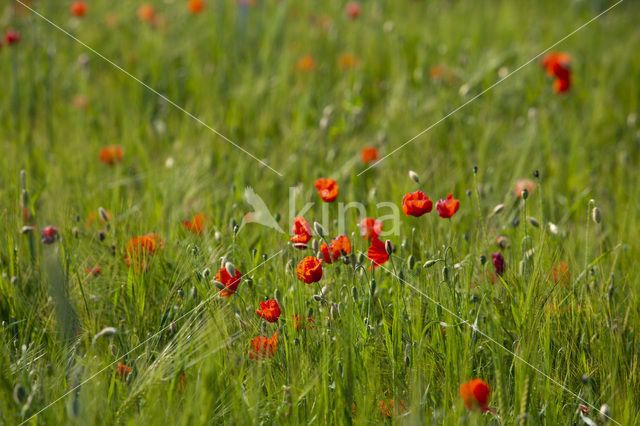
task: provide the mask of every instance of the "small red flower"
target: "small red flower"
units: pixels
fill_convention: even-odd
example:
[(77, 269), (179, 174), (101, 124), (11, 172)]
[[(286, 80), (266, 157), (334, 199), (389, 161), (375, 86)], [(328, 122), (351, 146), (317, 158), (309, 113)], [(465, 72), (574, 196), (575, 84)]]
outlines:
[(377, 161), (379, 157), (379, 153), (377, 148), (375, 147), (366, 147), (362, 149), (361, 154), (362, 159), (363, 163), (368, 164)]
[(122, 363), (117, 363), (117, 366), (116, 373), (123, 378), (126, 378), (132, 371), (131, 367), (129, 367)]
[(297, 265), (296, 272), (298, 279), (308, 284), (319, 281), (322, 277), (323, 272), (322, 269), (322, 261), (312, 256), (307, 256)]
[(563, 93), (569, 90), (571, 86), (571, 58), (569, 54), (562, 52), (551, 52), (544, 56), (542, 60), (542, 65), (548, 76), (554, 78), (554, 91), (557, 95)]
[(465, 406), (468, 410), (477, 409), (484, 411), (488, 411), (489, 409), (488, 405), (490, 397), (490, 389), (488, 384), (479, 378), (476, 378), (464, 383), (460, 387), (459, 394), (463, 399)]
[(128, 267), (134, 266), (136, 270), (147, 269), (149, 260), (158, 250), (163, 248), (164, 244), (157, 234), (153, 233), (134, 237), (128, 242), (124, 260)]
[(70, 13), (74, 16), (78, 17), (82, 17), (86, 15), (88, 8), (87, 3), (83, 1), (76, 1), (71, 4), (70, 9)]
[(324, 262), (330, 264), (335, 260), (336, 260), (342, 255), (348, 255), (351, 251), (351, 243), (346, 235), (339, 236), (331, 242), (330, 246), (323, 242), (320, 248), (323, 258)]
[(236, 269), (233, 278), (224, 266), (215, 274), (215, 281), (220, 283), (226, 288), (221, 289), (220, 293), (221, 297), (225, 298), (229, 297), (235, 293), (242, 277), (242, 274)]
[(393, 400), (390, 399), (385, 402), (384, 400), (379, 400), (379, 410), (382, 415), (391, 418), (393, 414), (398, 415), (403, 413), (406, 409), (406, 402), (403, 400), (401, 400), (399, 406), (394, 410), (395, 405)]
[(361, 7), (359, 3), (355, 2), (351, 2), (346, 5), (346, 14), (352, 19), (356, 19), (360, 16), (361, 12)]
[(281, 312), (280, 308), (277, 301), (274, 298), (265, 302), (259, 302), (260, 310), (256, 310), (256, 313), (261, 317), (267, 321), (273, 323), (279, 319)]
[(522, 197), (522, 193), (525, 188), (529, 193), (533, 192), (536, 188), (537, 187), (537, 183), (531, 179), (523, 178), (518, 180), (517, 179), (516, 184), (514, 190), (514, 194), (518, 197)]
[(337, 198), (338, 194), (338, 185), (335, 180), (328, 178), (320, 178), (315, 181), (314, 185), (323, 201), (328, 202), (333, 202)]
[(432, 201), (421, 191), (417, 191), (412, 193), (408, 193), (403, 197), (402, 204), (403, 213), (406, 215), (410, 215), (415, 217), (419, 217), (427, 213), (431, 212), (432, 208)]
[(106, 147), (101, 148), (99, 157), (101, 162), (108, 165), (113, 165), (117, 162), (119, 163), (123, 161), (124, 151), (121, 145), (117, 145), (104, 146)]
[(561, 284), (565, 286), (569, 284), (571, 279), (571, 275), (569, 269), (569, 267), (566, 261), (563, 261), (553, 267), (552, 271), (554, 282)]
[(58, 234), (58, 229), (55, 227), (51, 226), (47, 226), (41, 230), (41, 239), (42, 243), (47, 244), (51, 244), (55, 242)]
[(187, 4), (187, 8), (189, 12), (193, 15), (200, 14), (203, 10), (205, 5), (203, 0), (189, 0)]
[(156, 14), (154, 7), (150, 3), (145, 3), (140, 6), (137, 11), (138, 18), (144, 22), (151, 23), (155, 20)]
[(197, 235), (202, 235), (205, 226), (207, 221), (206, 216), (202, 213), (200, 213), (195, 215), (191, 221), (181, 221), (182, 225), (189, 231)]
[(371, 238), (379, 236), (382, 232), (382, 221), (372, 218), (365, 218), (360, 222), (361, 234), (364, 240), (370, 240)]
[(306, 244), (312, 237), (312, 231), (311, 227), (304, 217), (301, 216), (294, 219), (294, 223), (292, 229), (292, 234), (295, 234), (290, 240), (295, 244)]
[(371, 245), (368, 250), (367, 255), (368, 259), (373, 262), (373, 267), (375, 268), (387, 262), (389, 258), (389, 254), (387, 253), (385, 244), (376, 236), (371, 239)]
[(306, 72), (310, 72), (314, 70), (316, 65), (315, 61), (312, 55), (308, 54), (306, 54), (299, 58), (296, 64), (296, 67), (298, 71), (308, 73)]
[(21, 37), (20, 33), (16, 30), (10, 29), (6, 31), (5, 36), (5, 41), (8, 45), (12, 45), (16, 44), (20, 41)]
[(439, 200), (436, 204), (436, 209), (441, 218), (450, 218), (456, 213), (459, 208), (459, 201), (454, 198), (452, 194), (448, 194), (447, 198)]
[(259, 336), (252, 339), (251, 344), (250, 354), (249, 355), (251, 359), (257, 360), (261, 360), (273, 357), (277, 348), (277, 338), (278, 336), (276, 332), (271, 338), (268, 338), (263, 336)]
[(295, 313), (294, 318), (294, 327), (296, 331), (300, 331), (301, 328), (313, 327), (313, 324), (315, 324), (315, 322), (311, 316), (307, 316), (307, 317), (306, 321), (301, 321), (299, 315)]
[(101, 267), (97, 266), (92, 268), (87, 267), (86, 269), (88, 274), (94, 276), (99, 276), (101, 273)]
[(498, 253), (492, 253), (492, 262), (494, 266), (496, 274), (499, 276), (502, 276), (504, 272), (505, 262), (503, 255), (501, 253), (497, 252)]

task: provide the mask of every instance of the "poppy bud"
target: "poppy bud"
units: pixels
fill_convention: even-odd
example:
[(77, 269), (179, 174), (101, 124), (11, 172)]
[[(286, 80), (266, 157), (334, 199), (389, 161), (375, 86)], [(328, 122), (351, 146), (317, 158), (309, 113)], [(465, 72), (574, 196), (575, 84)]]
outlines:
[(195, 286), (191, 288), (190, 292), (190, 296), (193, 300), (197, 300), (198, 298), (198, 292), (196, 287)]
[(118, 332), (117, 331), (114, 327), (105, 327), (93, 337), (92, 342), (95, 343), (97, 339), (101, 338), (102, 337), (109, 337), (114, 335)]
[(354, 285), (352, 288), (352, 296), (354, 301), (357, 301), (358, 297), (358, 291), (356, 287)]
[(302, 243), (295, 243), (294, 242), (293, 247), (300, 250), (305, 250), (309, 247), (306, 244)]
[(418, 174), (411, 170), (409, 172), (409, 177), (416, 183), (420, 183), (420, 180)]
[(387, 253), (387, 254), (391, 255), (393, 252), (393, 248), (392, 244), (390, 240), (386, 240), (385, 245), (385, 249)]
[(539, 170), (536, 169), (534, 172), (534, 176), (536, 179), (539, 178)]
[(422, 266), (425, 268), (429, 268), (436, 264), (437, 262), (437, 260), (435, 260), (431, 259), (433, 260), (429, 260)]
[(13, 392), (13, 396), (14, 400), (18, 405), (23, 406), (27, 399), (27, 392), (23, 385), (19, 384), (17, 384), (14, 388)]
[(98, 211), (100, 216), (103, 220), (105, 222), (109, 222), (109, 218), (108, 214), (104, 208), (103, 207), (99, 207)]
[(443, 266), (442, 273), (443, 279), (444, 281), (448, 281), (449, 275), (449, 269), (446, 265), (444, 268)]
[(494, 215), (498, 214), (503, 211), (504, 207), (505, 207), (504, 204), (499, 204), (495, 206), (492, 213)]
[[(79, 231), (77, 227), (73, 227), (75, 228), (72, 228), (72, 234), (74, 238), (78, 238), (79, 234)], [(101, 241), (103, 240), (102, 238)]]
[(217, 288), (221, 290), (224, 290), (226, 287), (221, 282), (214, 280), (212, 281)]
[(502, 249), (507, 248), (510, 246), (510, 242), (507, 236), (499, 236), (497, 239), (497, 243)]
[(415, 257), (412, 255), (410, 255), (407, 260), (407, 264), (409, 268), (409, 269), (413, 269), (415, 265)]
[(548, 223), (549, 229), (549, 231), (554, 235), (558, 235), (559, 233), (559, 228), (554, 224), (550, 222)]
[(529, 193), (527, 189), (526, 188), (522, 190), (521, 195), (522, 199), (526, 200), (528, 197)]
[(603, 423), (607, 423), (609, 421), (610, 417), (610, 412), (611, 414), (610, 408), (608, 404), (604, 404), (600, 407), (599, 412), (599, 416), (601, 420)]
[(313, 299), (317, 302), (322, 302), (323, 300), (322, 296), (317, 294), (315, 295), (313, 295)]
[(210, 272), (211, 272), (209, 268), (205, 268), (202, 273), (202, 275), (204, 278), (208, 278), (210, 274)]
[(537, 228), (538, 226), (539, 228), (539, 224), (538, 220), (533, 217), (527, 216), (527, 221), (533, 226)]
[(234, 265), (230, 262), (227, 261), (225, 264), (225, 268), (231, 277), (234, 277), (236, 274), (236, 269)]
[(31, 226), (23, 226), (21, 229), (21, 233), (24, 234), (28, 234), (32, 232), (33, 231), (33, 227)]
[(476, 164), (473, 168), (473, 173), (476, 174), (478, 173), (478, 167)]
[[(100, 241), (104, 241), (106, 238), (106, 234), (105, 232), (101, 230), (98, 235)], [(77, 228), (74, 227), (74, 231), (75, 229), (77, 234)], [(77, 238), (77, 235), (73, 235), (76, 236)]]
[(362, 264), (364, 262), (365, 258), (365, 257), (364, 253), (360, 252), (357, 258), (357, 264)]
[(220, 241), (222, 236), (220, 232), (218, 231), (217, 230), (214, 234), (214, 238), (216, 241)]
[(326, 234), (326, 233), (323, 227), (320, 223), (316, 222), (314, 222), (314, 229), (315, 231), (320, 237), (324, 238)]
[(592, 220), (597, 224), (599, 224), (600, 223), (602, 219), (602, 215), (600, 210), (598, 207), (594, 207), (591, 212)]
[(312, 250), (317, 252), (319, 249), (319, 244), (318, 240), (314, 240), (316, 239), (312, 240)]
[(487, 259), (485, 255), (481, 255), (480, 258), (481, 265), (484, 265), (485, 264)]
[(370, 294), (373, 295), (374, 295), (376, 287), (376, 282), (375, 280), (371, 280)]

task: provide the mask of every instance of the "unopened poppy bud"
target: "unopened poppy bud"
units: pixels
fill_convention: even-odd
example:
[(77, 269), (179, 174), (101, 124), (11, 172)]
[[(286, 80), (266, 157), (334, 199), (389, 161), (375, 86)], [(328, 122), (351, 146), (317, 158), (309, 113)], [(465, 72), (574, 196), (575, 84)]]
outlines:
[(117, 356), (118, 350), (117, 352), (117, 348), (114, 344), (110, 344), (109, 347), (110, 352), (112, 356)]
[(239, 232), (239, 226), (236, 224), (233, 228), (233, 233), (236, 234)]
[(354, 285), (352, 288), (352, 296), (355, 302), (358, 298), (358, 291), (356, 287)]
[(437, 262), (437, 260), (431, 259), (433, 260), (429, 260), (422, 266), (425, 268), (429, 268), (436, 264)]
[(406, 356), (405, 359), (405, 366), (408, 367), (410, 366), (411, 361), (409, 356)]
[(318, 251), (320, 249), (319, 245), (319, 241), (315, 239), (313, 240), (312, 241), (312, 250), (314, 251)]
[(341, 257), (343, 264), (348, 265), (351, 263), (351, 257), (349, 256), (343, 256)]
[(539, 178), (539, 170), (536, 169), (533, 174), (536, 179)]
[[(104, 241), (106, 238), (106, 234), (105, 232), (101, 230), (98, 235), (100, 241)], [(73, 235), (77, 237), (77, 228), (73, 227), (75, 228), (72, 229), (76, 231), (76, 235)]]
[(222, 290), (226, 288), (222, 283), (216, 280), (213, 280), (214, 285), (219, 289)]
[(502, 249), (507, 248), (510, 246), (510, 242), (507, 236), (499, 236), (497, 239), (497, 243)]
[(72, 228), (72, 235), (74, 238), (78, 238), (79, 236), (79, 231), (77, 227), (73, 227), (75, 228)]
[(109, 222), (109, 218), (108, 214), (104, 208), (103, 207), (99, 207), (98, 211), (100, 216), (103, 220), (105, 222)]
[(322, 302), (323, 300), (322, 296), (317, 294), (315, 295), (313, 295), (313, 299), (317, 302)]
[(602, 215), (600, 210), (598, 207), (594, 207), (591, 213), (593, 221), (597, 224), (599, 224), (600, 223), (602, 219)]
[(473, 167), (473, 173), (476, 174), (478, 173), (478, 166), (476, 165), (474, 166)]
[(215, 241), (220, 241), (222, 237), (221, 233), (218, 231), (217, 230), (214, 234), (214, 237)]
[(415, 265), (415, 257), (412, 255), (410, 255), (407, 260), (407, 264), (409, 268), (409, 269), (413, 269)]
[(196, 286), (192, 287), (190, 291), (190, 295), (193, 300), (197, 300), (198, 298), (198, 292)]
[(559, 234), (559, 230), (558, 226), (550, 222), (548, 224), (549, 230), (553, 235), (557, 235)]
[(28, 234), (32, 232), (34, 228), (31, 226), (23, 226), (21, 229), (21, 233), (24, 234)]
[(533, 226), (537, 228), (538, 226), (539, 228), (539, 224), (538, 220), (533, 217), (527, 216), (527, 221)]
[(205, 268), (202, 272), (202, 276), (205, 278), (208, 278), (211, 272), (209, 268)]
[(14, 400), (17, 404), (21, 406), (24, 405), (27, 399), (27, 392), (23, 385), (19, 384), (17, 384), (14, 388), (13, 392), (13, 396)]
[(306, 244), (302, 243), (295, 243), (294, 242), (293, 247), (300, 250), (305, 250), (309, 247)]
[(373, 280), (371, 280), (370, 293), (372, 296), (375, 292), (376, 287), (376, 283), (375, 279)]
[(172, 320), (169, 327), (171, 332), (175, 334), (177, 331), (177, 324), (173, 321)]
[(444, 281), (448, 281), (449, 275), (449, 269), (446, 265), (444, 268), (443, 266), (442, 273), (443, 279)]
[(236, 269), (234, 265), (230, 262), (227, 261), (225, 264), (225, 268), (231, 277), (234, 277), (236, 274)]
[(604, 404), (600, 407), (599, 412), (599, 416), (601, 420), (603, 423), (607, 423), (609, 421), (611, 412), (608, 404)]
[(420, 183), (420, 179), (418, 174), (411, 170), (409, 172), (409, 177), (416, 183)]
[(324, 296), (329, 292), (329, 287), (327, 286), (323, 286), (321, 290), (321, 294)]
[(117, 331), (114, 327), (105, 327), (93, 337), (92, 342), (95, 343), (99, 338), (104, 337), (109, 337), (114, 335), (118, 332)]
[(487, 258), (485, 255), (481, 255), (480, 258), (481, 265), (482, 265), (486, 264)]
[(325, 230), (321, 224), (317, 222), (314, 222), (314, 229), (317, 234), (321, 237), (325, 237), (326, 233)]
[(364, 261), (365, 257), (364, 253), (360, 252), (357, 258), (357, 264), (362, 264)]
[(387, 253), (387, 254), (391, 255), (393, 252), (393, 248), (392, 244), (390, 240), (386, 240), (385, 245), (385, 249)]
[(503, 211), (504, 207), (505, 207), (504, 204), (499, 204), (495, 206), (492, 213), (494, 215), (498, 214)]
[(529, 193), (527, 189), (526, 188), (522, 190), (521, 195), (522, 199), (525, 200), (528, 198)]

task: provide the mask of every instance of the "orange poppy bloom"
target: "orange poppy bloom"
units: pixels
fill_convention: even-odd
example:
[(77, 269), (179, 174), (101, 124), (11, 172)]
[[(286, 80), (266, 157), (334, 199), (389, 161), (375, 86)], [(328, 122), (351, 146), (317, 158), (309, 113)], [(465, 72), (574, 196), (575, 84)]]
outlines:
[(156, 16), (155, 8), (149, 3), (145, 3), (140, 6), (137, 11), (137, 16), (141, 21), (149, 23), (153, 23)]
[(137, 270), (144, 269), (146, 270), (148, 266), (148, 261), (158, 250), (163, 248), (164, 244), (157, 234), (153, 233), (134, 237), (128, 242), (124, 260), (128, 267), (134, 266)]
[(331, 264), (335, 260), (336, 260), (342, 255), (348, 255), (351, 251), (351, 245), (349, 240), (346, 235), (342, 235), (334, 239), (328, 247), (324, 241), (320, 248), (323, 258), (324, 262)]
[(432, 201), (421, 191), (417, 191), (412, 193), (408, 193), (403, 197), (402, 204), (402, 208), (405, 215), (410, 215), (416, 217), (420, 217), (426, 213), (431, 212), (432, 208)]
[(463, 399), (465, 406), (468, 410), (477, 409), (484, 411), (488, 411), (489, 409), (488, 405), (490, 397), (490, 389), (488, 384), (479, 378), (476, 378), (464, 383), (460, 387), (459, 394)]
[(86, 269), (88, 274), (94, 276), (99, 276), (101, 273), (101, 267), (97, 266), (92, 268), (87, 267)]
[(314, 58), (310, 54), (306, 54), (299, 58), (296, 64), (296, 68), (298, 71), (305, 72), (310, 72), (314, 70), (316, 65)]
[(355, 2), (351, 2), (346, 5), (346, 14), (352, 19), (356, 19), (360, 16), (361, 12), (361, 7), (359, 3)]
[(563, 93), (569, 90), (571, 85), (571, 58), (567, 53), (561, 52), (551, 52), (544, 56), (542, 60), (542, 65), (548, 76), (554, 78), (554, 92), (557, 94)]
[(373, 269), (387, 262), (389, 258), (389, 253), (387, 253), (385, 243), (380, 240), (376, 235), (371, 241), (371, 245), (368, 250), (367, 255), (368, 259), (373, 262)]
[[(381, 414), (387, 417), (391, 418), (393, 414), (398, 415), (405, 411), (406, 411), (406, 402), (403, 400), (401, 400), (399, 406), (395, 407), (393, 406), (395, 405), (393, 400), (390, 399), (385, 402), (384, 400), (379, 400), (379, 410)], [(394, 407), (397, 409), (394, 411)]]
[(104, 146), (106, 147), (101, 148), (99, 157), (101, 162), (108, 165), (113, 165), (117, 162), (119, 163), (123, 161), (124, 151), (121, 145), (117, 145)]
[(379, 157), (378, 149), (375, 147), (364, 147), (361, 152), (361, 156), (363, 163), (368, 164), (377, 161)]
[(299, 280), (304, 282), (308, 284), (319, 281), (322, 277), (323, 272), (322, 267), (322, 261), (312, 256), (307, 256), (297, 265), (296, 269), (296, 273)]
[(197, 235), (202, 235), (205, 226), (207, 221), (206, 216), (202, 213), (200, 213), (195, 215), (191, 221), (181, 221), (182, 225), (189, 231)]
[(344, 70), (356, 68), (360, 65), (360, 59), (353, 54), (349, 53), (343, 53), (338, 59), (338, 64), (340, 68)]
[(313, 183), (323, 201), (328, 202), (333, 202), (337, 198), (338, 194), (338, 185), (336, 181), (332, 179), (328, 178), (319, 178)]
[(129, 367), (122, 363), (117, 363), (117, 368), (116, 370), (117, 374), (123, 378), (126, 378), (132, 371), (131, 367)]
[(242, 277), (242, 274), (236, 269), (233, 278), (224, 266), (215, 274), (215, 281), (220, 283), (226, 288), (221, 289), (220, 293), (221, 297), (225, 298), (229, 297), (235, 293)]
[(382, 232), (382, 221), (372, 218), (365, 218), (360, 222), (361, 234), (364, 240), (370, 240), (371, 238), (379, 236)]
[(265, 302), (259, 302), (260, 310), (256, 310), (256, 313), (261, 317), (267, 321), (272, 323), (276, 322), (279, 318), (281, 313), (280, 307), (275, 299), (272, 299)]
[(274, 355), (277, 348), (277, 338), (278, 336), (276, 332), (271, 338), (260, 336), (253, 338), (251, 342), (250, 358), (256, 360), (260, 360), (270, 358)]
[(189, 0), (187, 4), (187, 8), (190, 13), (194, 15), (201, 13), (203, 10), (205, 5), (203, 0)]
[(312, 237), (312, 231), (311, 227), (304, 217), (301, 216), (294, 219), (294, 223), (292, 228), (292, 232), (294, 235), (290, 240), (295, 244), (306, 244)]
[(552, 271), (554, 282), (561, 284), (565, 286), (570, 283), (571, 277), (568, 265), (566, 261), (563, 261), (553, 267)]
[(519, 197), (522, 197), (522, 193), (525, 188), (529, 193), (533, 192), (536, 188), (537, 187), (537, 183), (531, 179), (523, 178), (516, 181), (515, 189), (514, 190), (514, 194)]
[(300, 318), (298, 314), (294, 314), (294, 327), (296, 331), (299, 331), (301, 327), (302, 328), (312, 327), (315, 322), (311, 316), (307, 316), (307, 320), (305, 321), (300, 321)]
[(441, 218), (450, 218), (456, 213), (459, 208), (459, 201), (454, 198), (452, 194), (448, 194), (447, 198), (439, 200), (436, 204), (436, 209)]
[(85, 16), (88, 10), (88, 7), (85, 1), (76, 1), (71, 4), (70, 8), (70, 12), (73, 16), (80, 17)]

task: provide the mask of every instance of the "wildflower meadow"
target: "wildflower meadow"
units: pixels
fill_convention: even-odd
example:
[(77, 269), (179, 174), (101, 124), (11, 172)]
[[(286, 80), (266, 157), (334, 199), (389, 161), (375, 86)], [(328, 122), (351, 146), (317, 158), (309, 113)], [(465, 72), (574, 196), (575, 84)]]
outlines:
[(156, 0), (4, 0), (0, 12), (0, 425), (400, 424), (640, 425), (640, 280), (639, 270), (640, 148), (640, 3), (632, 0)]

